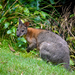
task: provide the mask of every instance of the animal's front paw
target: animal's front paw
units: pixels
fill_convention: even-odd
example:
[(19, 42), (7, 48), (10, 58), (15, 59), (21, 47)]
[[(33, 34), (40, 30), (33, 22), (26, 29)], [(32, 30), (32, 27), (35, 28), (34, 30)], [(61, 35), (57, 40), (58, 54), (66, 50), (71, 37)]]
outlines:
[(31, 51), (27, 48), (26, 51), (29, 52)]

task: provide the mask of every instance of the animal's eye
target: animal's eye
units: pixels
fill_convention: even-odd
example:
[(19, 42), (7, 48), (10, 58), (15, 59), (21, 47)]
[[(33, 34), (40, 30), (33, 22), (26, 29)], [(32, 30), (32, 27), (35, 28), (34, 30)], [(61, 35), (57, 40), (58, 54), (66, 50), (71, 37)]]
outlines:
[(24, 30), (21, 31), (24, 32)]

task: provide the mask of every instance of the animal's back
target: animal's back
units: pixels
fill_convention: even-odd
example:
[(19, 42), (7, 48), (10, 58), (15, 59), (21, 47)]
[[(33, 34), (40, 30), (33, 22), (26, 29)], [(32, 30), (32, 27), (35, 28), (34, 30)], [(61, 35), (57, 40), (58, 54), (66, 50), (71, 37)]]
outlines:
[(40, 49), (40, 54), (41, 58), (46, 59), (44, 60), (50, 61), (56, 63), (64, 63), (64, 67), (68, 69), (69, 69), (69, 57), (70, 59), (69, 54), (69, 49), (66, 41), (63, 39), (58, 35), (54, 33), (49, 31), (44, 31), (46, 32), (41, 32), (38, 36), (37, 40), (39, 51)]
[(37, 38), (40, 33), (46, 31), (46, 30), (39, 29), (29, 28), (27, 30), (27, 35), (25, 36), (29, 35), (29, 37), (33, 38)]
[(47, 42), (60, 43), (61, 43), (66, 46), (67, 46), (67, 42), (58, 35), (50, 31), (45, 31), (43, 32), (42, 32), (38, 35), (37, 40), (38, 45), (39, 45), (43, 42), (45, 42), (43, 41)]

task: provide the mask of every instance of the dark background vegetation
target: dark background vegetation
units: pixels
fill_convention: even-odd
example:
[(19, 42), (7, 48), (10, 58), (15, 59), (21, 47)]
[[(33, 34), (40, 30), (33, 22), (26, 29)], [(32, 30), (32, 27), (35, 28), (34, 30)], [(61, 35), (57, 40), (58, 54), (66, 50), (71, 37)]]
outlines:
[[(30, 23), (30, 27), (36, 28), (47, 29), (45, 30), (50, 30), (55, 33), (59, 35), (64, 39), (67, 41), (70, 51), (70, 56), (73, 61), (74, 62), (75, 62), (75, 8), (74, 4), (75, 6), (75, 1), (69, 0), (0, 0), (0, 36), (3, 40), (4, 38), (6, 39), (10, 39), (13, 44), (17, 47), (19, 47), (19, 49), (23, 49), (23, 50), (27, 47), (27, 43), (25, 39), (20, 37), (18, 38), (16, 35), (16, 31), (18, 24), (18, 18), (21, 18), (23, 22), (29, 21)], [(71, 66), (74, 70), (75, 68), (75, 64), (74, 64)]]

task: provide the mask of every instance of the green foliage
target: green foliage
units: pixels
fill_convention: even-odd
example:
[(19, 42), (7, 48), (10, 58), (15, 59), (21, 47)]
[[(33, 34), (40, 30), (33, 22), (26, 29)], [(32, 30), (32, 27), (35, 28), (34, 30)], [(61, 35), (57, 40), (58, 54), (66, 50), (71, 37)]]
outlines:
[(14, 47), (15, 51), (15, 53), (11, 52), (11, 51), (8, 45), (12, 41), (8, 40), (3, 39), (3, 41), (0, 37), (0, 75), (23, 75), (21, 74), (26, 75), (61, 75), (59, 74), (64, 75), (74, 75), (75, 73), (75, 71), (69, 72), (61, 66), (59, 65), (52, 65), (51, 63), (47, 63), (40, 58), (38, 57), (34, 57), (36, 56), (34, 53), (34, 56), (31, 52), (29, 53), (25, 52), (23, 53), (18, 50), (18, 52), (16, 47)]
[(7, 34), (11, 34), (12, 32), (13, 31), (9, 30), (8, 29)]
[(29, 16), (29, 9), (28, 8), (24, 8), (24, 14), (27, 16)]
[(4, 23), (4, 22), (6, 19), (6, 17), (1, 17), (0, 22), (0, 23)]
[[(62, 3), (66, 1), (64, 0), (65, 1), (61, 0), (57, 0), (57, 2), (56, 2), (53, 0), (26, 0), (28, 1), (24, 0), (1, 0), (0, 3), (0, 35), (3, 39), (3, 37), (6, 38), (11, 39), (12, 42), (15, 43), (16, 46), (23, 50), (27, 48), (27, 43), (26, 39), (25, 39), (21, 37), (18, 38), (16, 35), (16, 31), (18, 24), (18, 20), (20, 17), (22, 21), (25, 22), (29, 21), (30, 22), (30, 26), (34, 28), (38, 28), (50, 30), (60, 35), (63, 35), (64, 39), (66, 39), (66, 40), (68, 43), (69, 44), (72, 55), (70, 56), (73, 58), (75, 58), (75, 36), (74, 38), (75, 34), (75, 27), (74, 25), (70, 26), (70, 23), (73, 22), (72, 24), (75, 24), (75, 23), (74, 23), (72, 18), (74, 18), (74, 14), (70, 14), (68, 18), (67, 22), (66, 24), (65, 18), (61, 17), (61, 16), (58, 11), (57, 11), (55, 7), (58, 5), (55, 3), (62, 2)], [(73, 21), (68, 21), (71, 19)], [(32, 53), (36, 54), (35, 52)], [(68, 27), (70, 28), (65, 28)]]
[(13, 27), (7, 31), (7, 34), (9, 34), (15, 37), (16, 35), (16, 27)]
[(4, 29), (8, 28), (9, 24), (9, 22), (5, 22), (4, 27)]
[(27, 46), (27, 42), (23, 37), (19, 37), (17, 40), (17, 43), (18, 47), (23, 49), (23, 47), (26, 48)]
[(55, 4), (54, 0), (50, 0), (51, 4)]
[[(30, 21), (31, 23), (31, 19), (34, 23), (33, 22), (34, 27), (36, 23), (36, 28), (42, 28), (40, 27), (45, 28), (44, 21), (48, 24), (47, 21), (47, 19), (51, 16), (46, 13), (47, 12), (41, 11), (37, 11), (39, 8), (40, 3), (39, 5), (40, 0), (34, 1), (35, 0), (30, 1), (26, 1), (21, 0), (17, 2), (18, 1), (12, 0), (13, 1), (9, 0), (11, 1), (7, 1), (5, 6), (3, 7), (0, 3), (0, 8), (2, 11), (1, 12), (1, 16), (0, 23), (3, 29), (1, 30), (6, 30), (5, 34), (8, 34), (9, 36), (12, 40), (13, 42), (13, 40), (16, 41), (17, 41), (17, 45), (20, 47), (24, 45), (24, 43), (27, 43), (26, 40), (25, 40), (22, 38), (17, 38), (16, 35), (16, 29), (18, 25), (18, 18), (21, 17), (24, 22), (26, 21)], [(25, 3), (27, 4), (25, 5), (22, 6), (22, 3), (26, 2)], [(31, 11), (30, 5), (31, 6), (33, 11)], [(28, 5), (27, 3), (29, 2), (31, 4)], [(36, 8), (34, 11), (33, 9), (36, 7)], [(18, 42), (21, 41), (20, 43)]]
[(2, 5), (0, 3), (0, 9), (2, 9)]

